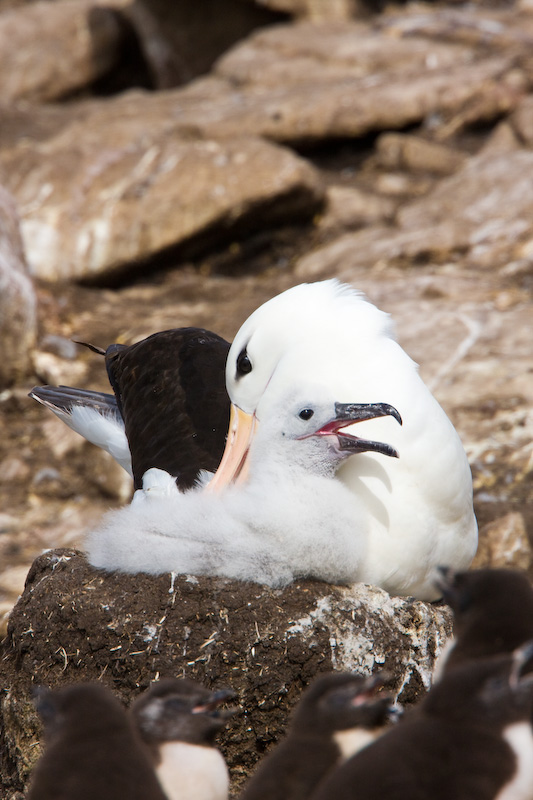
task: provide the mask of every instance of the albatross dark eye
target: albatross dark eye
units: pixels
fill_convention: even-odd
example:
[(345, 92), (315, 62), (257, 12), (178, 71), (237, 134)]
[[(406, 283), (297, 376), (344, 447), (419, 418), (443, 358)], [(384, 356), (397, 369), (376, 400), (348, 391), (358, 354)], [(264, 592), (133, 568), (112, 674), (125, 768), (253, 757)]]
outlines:
[(313, 409), (309, 408), (304, 408), (306, 409), (302, 409), (299, 413), (299, 416), (301, 419), (306, 421), (310, 419), (314, 414), (314, 413)]
[(252, 371), (252, 364), (245, 347), (241, 352), (238, 357), (236, 363), (236, 378), (249, 373)]

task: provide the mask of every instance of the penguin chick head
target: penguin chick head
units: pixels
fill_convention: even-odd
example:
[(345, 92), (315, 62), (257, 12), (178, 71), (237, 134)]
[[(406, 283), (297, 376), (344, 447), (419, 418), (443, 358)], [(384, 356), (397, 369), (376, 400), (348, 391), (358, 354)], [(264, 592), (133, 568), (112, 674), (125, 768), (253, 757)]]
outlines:
[(329, 733), (355, 728), (361, 728), (369, 730), (382, 727), (390, 717), (392, 699), (387, 693), (378, 693), (388, 678), (384, 673), (370, 676), (363, 676), (356, 673), (341, 673), (335, 672), (318, 677), (304, 693), (293, 714), (291, 727), (303, 730), (313, 729)]
[(168, 678), (156, 682), (132, 704), (131, 711), (142, 739), (149, 745), (154, 746), (171, 741), (179, 741), (199, 745), (211, 745), (216, 734), (225, 724), (229, 717), (235, 713), (235, 709), (220, 710), (219, 705), (236, 696), (233, 690), (225, 689), (213, 692), (196, 682), (189, 679), (180, 679)]
[(518, 570), (485, 568), (476, 570), (455, 572), (450, 568), (440, 567), (436, 577), (436, 583), (443, 593), (443, 597), (453, 610), (454, 616), (454, 636), (461, 637), (467, 633), (469, 637), (483, 639), (483, 644), (488, 654), (498, 652), (509, 652), (533, 636), (533, 588), (526, 574)]
[(102, 729), (126, 728), (130, 725), (122, 705), (118, 700), (105, 686), (95, 683), (81, 683), (54, 690), (38, 686), (34, 691), (34, 703), (44, 725), (46, 739), (49, 740), (61, 737), (66, 730), (83, 729), (85, 734)]
[(492, 727), (503, 727), (514, 722), (529, 721), (533, 708), (533, 675), (527, 671), (533, 654), (533, 641), (529, 641), (509, 654), (471, 660), (455, 667), (442, 677), (432, 688), (420, 706), (422, 713), (452, 721), (456, 724), (488, 724)]

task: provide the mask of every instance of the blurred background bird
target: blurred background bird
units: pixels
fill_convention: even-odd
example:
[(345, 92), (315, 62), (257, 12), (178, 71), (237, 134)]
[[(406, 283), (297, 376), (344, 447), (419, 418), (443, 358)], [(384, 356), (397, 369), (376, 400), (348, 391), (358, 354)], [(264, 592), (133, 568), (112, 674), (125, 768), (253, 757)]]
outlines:
[(375, 675), (368, 677), (357, 674), (337, 672), (320, 676), (306, 689), (292, 713), (285, 736), (262, 760), (239, 796), (239, 800), (305, 800), (332, 769), (383, 733), (392, 714), (392, 700), (390, 695), (377, 692), (383, 686), (385, 676)]
[(229, 792), (229, 773), (223, 756), (214, 744), (214, 738), (237, 709), (220, 709), (221, 704), (235, 697), (235, 692), (229, 689), (211, 691), (194, 680), (166, 678), (156, 682), (134, 702), (131, 708), (131, 714), (141, 738), (148, 747), (159, 780), (169, 800), (226, 800)]
[(28, 796), (29, 800), (116, 800), (123, 797), (132, 800), (167, 800), (156, 776), (147, 751), (127, 711), (109, 689), (100, 684), (81, 683), (54, 690), (39, 688), (36, 697), (36, 706), (44, 725), (45, 739), (44, 752), (32, 773)]

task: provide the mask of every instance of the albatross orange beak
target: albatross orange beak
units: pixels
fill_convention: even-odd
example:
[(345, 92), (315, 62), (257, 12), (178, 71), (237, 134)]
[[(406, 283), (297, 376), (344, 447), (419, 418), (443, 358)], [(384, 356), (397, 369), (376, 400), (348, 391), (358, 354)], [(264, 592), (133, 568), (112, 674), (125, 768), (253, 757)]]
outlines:
[(206, 491), (219, 491), (233, 482), (239, 482), (245, 480), (248, 473), (248, 466), (247, 457), (251, 442), (255, 433), (257, 422), (255, 415), (246, 413), (232, 403), (231, 407), (229, 429), (225, 449), (219, 466), (213, 478), (206, 487)]

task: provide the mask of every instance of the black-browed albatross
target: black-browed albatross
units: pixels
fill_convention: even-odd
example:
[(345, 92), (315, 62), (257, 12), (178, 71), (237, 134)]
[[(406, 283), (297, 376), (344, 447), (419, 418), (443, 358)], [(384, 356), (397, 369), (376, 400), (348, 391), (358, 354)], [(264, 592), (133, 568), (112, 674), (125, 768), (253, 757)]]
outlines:
[[(226, 384), (233, 410), (225, 455), (210, 488), (213, 493), (235, 480), (246, 481), (257, 418), (267, 419), (287, 388), (313, 384), (328, 388), (331, 396), (345, 402), (386, 400), (399, 409), (405, 422), (401, 431), (388, 419), (359, 423), (360, 434), (393, 442), (400, 454), (400, 459), (384, 459), (377, 453), (358, 454), (341, 465), (336, 477), (352, 491), (359, 508), (353, 519), (353, 537), (366, 540), (363, 579), (394, 593), (431, 601), (441, 595), (433, 580), (435, 566), (445, 564), (457, 570), (468, 568), (477, 547), (477, 525), (473, 511), (471, 474), (465, 452), (451, 423), (420, 378), (416, 366), (395, 340), (390, 319), (353, 289), (333, 279), (291, 288), (261, 306), (241, 325), (229, 352), (226, 369)], [(166, 495), (165, 481), (152, 474), (147, 479), (147, 496)]]
[(441, 594), (434, 581), (434, 567), (444, 564), (455, 569), (467, 569), (477, 548), (477, 525), (473, 510), (471, 473), (465, 451), (453, 425), (421, 379), (416, 365), (395, 340), (390, 318), (351, 288), (333, 280), (295, 286), (265, 303), (248, 318), (237, 333), (229, 351), (225, 379), (232, 405), (230, 432), (222, 463), (210, 486), (215, 491), (233, 480), (246, 480), (249, 447), (257, 431), (258, 409), (266, 419), (286, 386), (314, 381), (326, 386), (339, 401), (371, 402), (381, 398), (394, 405), (402, 414), (403, 428), (396, 430), (390, 417), (358, 425), (358, 433), (393, 442), (401, 458), (387, 460), (372, 452), (357, 455), (341, 465), (337, 476), (355, 495), (363, 511), (353, 521), (354, 537), (365, 536), (368, 542), (362, 570), (364, 580), (399, 595), (411, 595), (423, 600), (436, 600)]

